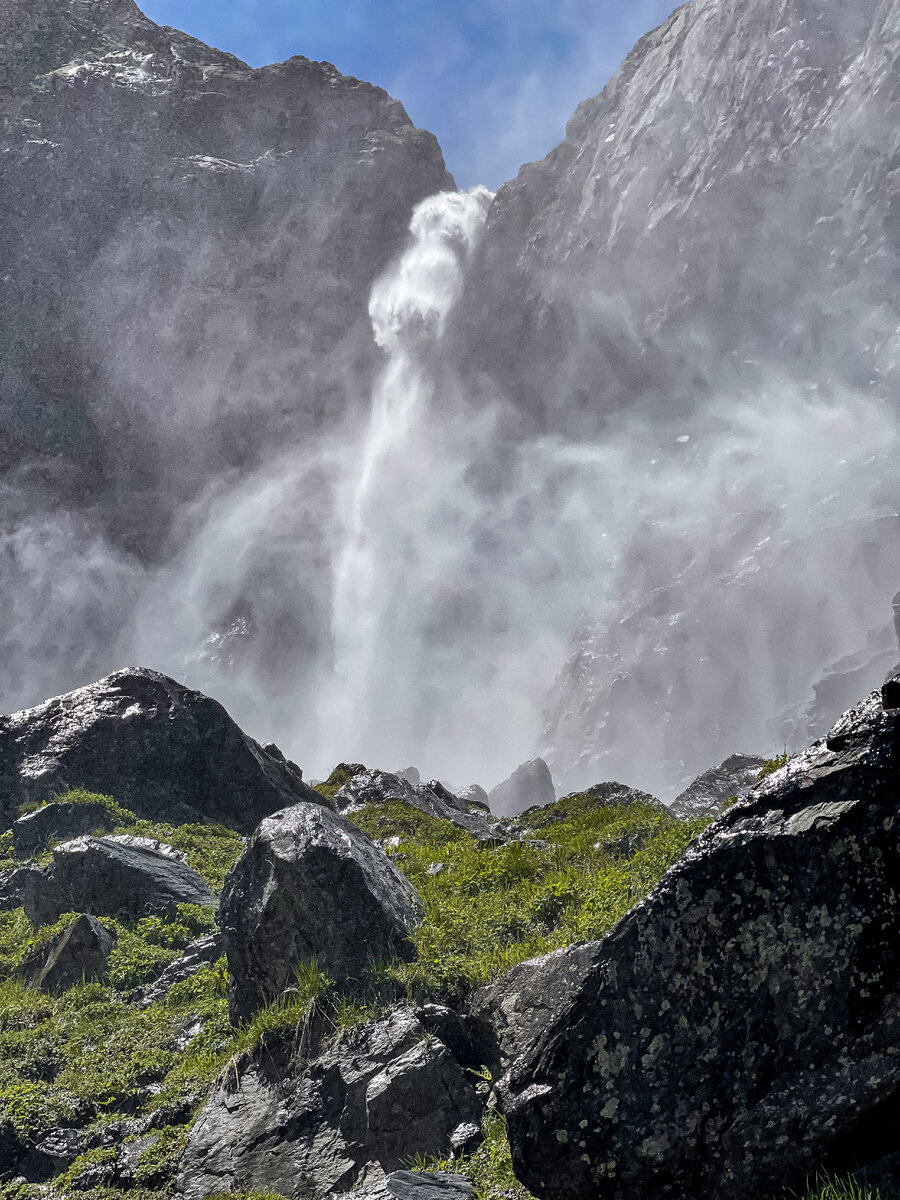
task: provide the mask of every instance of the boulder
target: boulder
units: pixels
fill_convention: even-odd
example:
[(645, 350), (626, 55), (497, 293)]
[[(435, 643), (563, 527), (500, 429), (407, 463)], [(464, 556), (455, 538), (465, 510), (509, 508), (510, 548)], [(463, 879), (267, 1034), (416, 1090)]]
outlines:
[(145, 1008), (154, 1003), (164, 1000), (172, 986), (196, 974), (202, 967), (212, 965), (223, 955), (221, 934), (217, 931), (199, 937), (189, 944), (179, 958), (169, 964), (156, 979), (133, 992), (129, 997), (129, 1003), (138, 1008)]
[(482, 809), (489, 812), (490, 808), (488, 794), (484, 788), (477, 784), (470, 784), (459, 790), (456, 794), (461, 801), (467, 805)]
[(435, 779), (426, 784), (412, 783), (398, 775), (378, 770), (367, 770), (351, 778), (334, 796), (335, 807), (342, 813), (351, 813), (365, 805), (398, 802), (410, 805), (431, 816), (446, 820), (478, 836), (489, 833), (490, 824), (480, 813), (471, 811), (466, 801), (460, 799)]
[(498, 814), (506, 816), (516, 815), (531, 807), (542, 806), (551, 803), (557, 798), (549, 769), (543, 759), (538, 758), (522, 764), (505, 780), (491, 790), (488, 797), (491, 810)]
[(324, 798), (303, 783), (299, 769), (247, 737), (217, 702), (154, 671), (138, 668), (118, 671), (92, 684), (29, 709), (0, 718), (0, 819), (6, 829), (13, 823), (18, 806), (26, 802), (47, 803), (68, 786), (113, 796), (117, 802), (140, 816), (180, 823), (212, 820), (248, 832), (268, 813), (301, 800), (324, 803)]
[(350, 1029), (309, 1063), (297, 1065), (293, 1035), (269, 1039), (238, 1067), (238, 1078), (221, 1080), (192, 1127), (179, 1184), (186, 1200), (239, 1189), (275, 1192), (291, 1199), (318, 1200), (399, 1170), (417, 1155), (444, 1156), (451, 1150), (451, 1135), (462, 1123), (479, 1123), (482, 1110), (473, 1088), (446, 1046), (426, 1032), (408, 1009), (398, 1009), (374, 1024)]
[(709, 769), (697, 777), (675, 798), (670, 807), (673, 814), (681, 819), (712, 816), (733, 796), (737, 797), (753, 787), (759, 780), (759, 772), (765, 760), (758, 756), (732, 755), (717, 766)]
[(273, 814), (262, 822), (228, 876), (221, 898), (220, 921), (230, 974), (230, 1011), (233, 1022), (247, 1019), (261, 1004), (282, 992), (292, 981), (298, 964), (314, 959), (336, 981), (359, 979), (370, 960), (411, 955), (408, 935), (422, 918), (423, 906), (414, 888), (369, 838), (340, 816), (318, 805), (300, 804)]
[(215, 900), (208, 886), (199, 874), (186, 864), (180, 852), (150, 839), (123, 835), (104, 837), (83, 836), (54, 848), (52, 863), (47, 869), (30, 871), (25, 882), (24, 908), (29, 919), (37, 926), (53, 922), (64, 912), (78, 912), (134, 920), (147, 914), (170, 914), (178, 903), (212, 906)]
[(884, 711), (877, 691), (841, 717), (829, 735), (765, 779), (694, 842), (646, 901), (638, 905), (603, 940), (581, 950), (587, 966), (576, 974), (561, 1007), (517, 1058), (500, 1088), (517, 1177), (542, 1200), (566, 1200), (601, 1194), (605, 1200), (688, 1199), (733, 1200), (770, 1194), (773, 1183), (800, 1191), (821, 1167), (846, 1173), (896, 1150), (900, 1095), (900, 985), (900, 906), (900, 825), (895, 784), (900, 768), (900, 713)]
[(116, 935), (106, 930), (94, 917), (82, 914), (72, 924), (39, 947), (24, 960), (20, 969), (21, 977), (29, 986), (47, 991), (58, 992), (82, 982), (99, 978), (105, 971), (109, 956), (117, 940)]
[(478, 1062), (486, 1064), (493, 1069), (504, 1068), (525, 1049), (534, 1043), (545, 1026), (563, 1012), (571, 995), (596, 961), (596, 948), (594, 944), (570, 946), (518, 964), (494, 983), (474, 990), (468, 1001), (466, 1026)]
[(475, 1192), (473, 1183), (464, 1176), (450, 1172), (397, 1171), (390, 1174), (382, 1180), (339, 1198), (337, 1200), (471, 1200)]
[(0, 911), (9, 911), (23, 906), (25, 902), (26, 888), (27, 881), (32, 874), (37, 872), (36, 878), (43, 878), (43, 873), (35, 866), (24, 866), (8, 870), (0, 871)]
[(626, 808), (639, 804), (655, 808), (660, 813), (668, 813), (666, 806), (651, 794), (615, 781), (609, 781), (594, 785), (580, 792), (571, 793), (553, 802), (533, 807), (521, 812), (513, 826), (519, 830), (538, 831), (549, 825), (569, 820), (577, 813), (596, 808)]
[(101, 803), (81, 803), (51, 802), (15, 820), (12, 825), (13, 846), (16, 857), (22, 859), (30, 857), (42, 851), (52, 839), (65, 839), (100, 831), (108, 832), (115, 826), (107, 807)]

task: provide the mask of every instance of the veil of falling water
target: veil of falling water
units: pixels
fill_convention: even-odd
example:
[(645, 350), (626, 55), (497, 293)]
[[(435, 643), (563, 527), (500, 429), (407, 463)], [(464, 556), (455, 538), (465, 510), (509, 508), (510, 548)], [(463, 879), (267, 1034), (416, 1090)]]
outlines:
[(404, 532), (416, 518), (425, 481), (441, 448), (431, 442), (426, 431), (434, 388), (428, 365), (429, 352), (443, 337), (446, 319), (460, 293), (465, 265), (480, 237), (492, 194), (481, 186), (467, 193), (444, 193), (426, 199), (417, 208), (410, 223), (411, 243), (406, 251), (373, 288), (369, 308), (375, 339), (387, 358), (375, 390), (369, 422), (339, 502), (343, 531), (333, 570), (333, 622), (334, 664), (331, 702), (324, 707), (337, 716), (345, 746), (359, 755), (384, 754), (391, 745), (391, 731), (408, 727), (416, 714), (405, 711), (409, 698), (398, 664), (386, 663), (378, 647), (396, 644), (407, 618), (405, 579), (429, 567), (418, 559), (415, 541)]

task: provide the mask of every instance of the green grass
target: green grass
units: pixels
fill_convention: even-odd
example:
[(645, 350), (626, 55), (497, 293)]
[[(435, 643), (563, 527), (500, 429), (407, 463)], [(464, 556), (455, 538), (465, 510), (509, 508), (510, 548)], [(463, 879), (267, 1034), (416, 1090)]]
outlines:
[(868, 1185), (848, 1175), (825, 1177), (820, 1179), (814, 1184), (810, 1185), (804, 1195), (802, 1200), (894, 1200), (894, 1196), (883, 1195), (879, 1189)]
[[(136, 819), (134, 814), (116, 802), (112, 797), (102, 794), (90, 792), (82, 788), (66, 789), (55, 795), (51, 802), (57, 803), (93, 805), (104, 809), (111, 829), (117, 825), (123, 826), (132, 824)], [(47, 801), (41, 802), (26, 802), (18, 807), (19, 818), (46, 806)]]
[[(416, 887), (425, 904), (425, 920), (411, 936), (417, 954), (413, 962), (393, 965), (389, 973), (415, 996), (458, 997), (471, 987), (486, 983), (517, 963), (571, 943), (600, 937), (639, 899), (646, 895), (708, 821), (680, 822), (651, 804), (602, 809), (580, 794), (543, 811), (519, 830), (549, 844), (544, 848), (517, 841), (491, 849), (477, 849), (475, 837), (462, 830), (397, 802), (367, 807), (352, 815), (353, 822), (374, 838), (400, 837), (400, 844), (392, 851), (398, 866)], [(640, 847), (634, 854), (624, 847), (626, 840)], [(445, 868), (439, 873), (428, 873), (434, 863)]]
[(783, 753), (772, 758), (764, 760), (763, 765), (760, 769), (757, 775), (757, 779), (761, 780), (778, 770), (787, 763), (789, 756), (785, 748)]
[(350, 764), (341, 762), (334, 768), (327, 779), (316, 786), (315, 790), (328, 799), (332, 800), (339, 789), (357, 774), (366, 769), (362, 764)]
[(519, 1183), (513, 1172), (505, 1118), (495, 1109), (486, 1109), (482, 1124), (483, 1143), (472, 1153), (452, 1159), (431, 1159), (420, 1157), (410, 1164), (410, 1169), (429, 1172), (440, 1171), (450, 1171), (466, 1176), (475, 1184), (475, 1200), (533, 1200), (530, 1193)]

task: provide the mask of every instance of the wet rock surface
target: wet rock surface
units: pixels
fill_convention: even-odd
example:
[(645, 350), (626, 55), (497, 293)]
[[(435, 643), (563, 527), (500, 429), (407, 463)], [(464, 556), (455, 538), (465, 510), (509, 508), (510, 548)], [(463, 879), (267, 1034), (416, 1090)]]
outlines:
[(181, 853), (153, 840), (124, 835), (107, 837), (81, 837), (54, 848), (52, 865), (45, 869), (30, 871), (25, 882), (24, 908), (29, 920), (37, 926), (54, 922), (64, 911), (133, 919), (152, 914), (172, 914), (179, 902), (212, 907), (216, 901), (201, 876), (186, 864)]
[(382, 1181), (339, 1198), (339, 1200), (470, 1200), (474, 1195), (474, 1184), (464, 1176), (449, 1172), (396, 1171), (390, 1174)]
[(900, 1077), (896, 1048), (900, 1027), (898, 975), (900, 856), (896, 779), (900, 761), (900, 714), (884, 711), (878, 691), (844, 714), (827, 737), (764, 780), (699, 838), (647, 899), (630, 912), (604, 940), (580, 951), (594, 960), (576, 979), (561, 1010), (514, 1063), (502, 1088), (517, 1174), (535, 1194), (553, 1200), (601, 1193), (610, 1200), (702, 1195), (723, 1200), (764, 1194), (773, 1181), (798, 1188), (822, 1166), (843, 1172), (877, 1160), (895, 1149)]
[[(245, 734), (217, 702), (156, 672), (141, 668), (118, 671), (95, 683), (29, 709), (0, 718), (0, 814), (10, 826), (21, 803), (50, 801), (69, 786), (109, 795), (139, 816), (176, 822), (219, 821), (248, 832), (268, 813), (300, 800), (326, 802), (304, 783), (298, 768), (267, 751)], [(35, 813), (31, 820), (48, 820)]]
[[(471, 1085), (445, 1045), (429, 1036), (409, 1010), (399, 1009), (375, 1024), (349, 1030), (307, 1064), (292, 1063), (293, 1043), (268, 1043), (241, 1065), (236, 1082), (216, 1089), (192, 1128), (180, 1184), (187, 1200), (198, 1200), (209, 1193), (243, 1189), (274, 1191), (294, 1200), (309, 1196), (313, 1200), (352, 1189), (357, 1183), (374, 1182), (400, 1169), (417, 1154), (436, 1155), (449, 1153), (451, 1133), (462, 1123), (480, 1121), (481, 1107)], [(434, 1200), (453, 1194), (446, 1191), (434, 1195)]]
[(52, 802), (20, 817), (12, 824), (13, 846), (16, 857), (22, 859), (30, 857), (42, 851), (52, 839), (59, 840), (99, 831), (108, 832), (114, 827), (106, 806), (99, 803), (68, 803)]
[(522, 764), (505, 780), (492, 789), (487, 796), (492, 811), (503, 816), (514, 816), (532, 807), (550, 804), (557, 798), (549, 769), (543, 759), (538, 758)]
[(63, 931), (41, 946), (23, 962), (20, 973), (27, 986), (57, 993), (76, 984), (96, 979), (104, 973), (111, 952), (117, 940), (115, 935), (107, 931), (94, 917), (82, 914)]
[(466, 800), (456, 796), (436, 779), (426, 784), (379, 770), (367, 770), (354, 776), (335, 794), (334, 802), (338, 812), (349, 813), (367, 804), (377, 804), (395, 801), (407, 804), (431, 816), (446, 820), (478, 836), (489, 833), (490, 824), (479, 811), (471, 809)]
[(371, 840), (342, 817), (318, 805), (299, 804), (274, 814), (261, 823), (227, 878), (220, 905), (220, 922), (230, 975), (229, 1003), (232, 1021), (245, 1019), (264, 1002), (280, 994), (292, 981), (299, 964), (316, 959), (321, 969), (338, 981), (358, 980), (370, 961), (410, 956), (409, 934), (422, 917), (422, 904), (414, 888)]
[(672, 813), (682, 819), (712, 816), (731, 798), (739, 796), (757, 784), (759, 772), (765, 760), (759, 756), (732, 755), (718, 765), (702, 773), (672, 801), (671, 808)]

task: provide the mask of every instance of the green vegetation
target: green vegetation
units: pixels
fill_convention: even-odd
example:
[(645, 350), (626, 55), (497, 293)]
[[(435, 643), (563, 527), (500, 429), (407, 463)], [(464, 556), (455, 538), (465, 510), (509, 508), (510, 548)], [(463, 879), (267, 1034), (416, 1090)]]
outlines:
[(486, 1109), (482, 1124), (483, 1143), (472, 1153), (454, 1159), (434, 1160), (420, 1157), (412, 1165), (412, 1169), (424, 1171), (449, 1171), (459, 1173), (471, 1179), (475, 1186), (475, 1200), (496, 1200), (501, 1197), (505, 1200), (532, 1200), (531, 1194), (519, 1183), (513, 1172), (505, 1118), (494, 1109)]
[[(134, 814), (120, 805), (111, 797), (103, 794), (89, 792), (82, 788), (67, 789), (52, 798), (52, 803), (79, 804), (95, 806), (104, 810), (110, 827), (132, 825), (136, 819)], [(46, 806), (47, 801), (42, 802), (27, 802), (18, 807), (18, 816), (20, 817)]]
[(413, 963), (396, 964), (387, 972), (416, 995), (456, 996), (495, 977), (517, 963), (570, 943), (599, 937), (650, 890), (708, 821), (680, 822), (652, 804), (635, 804), (628, 808), (599, 806), (584, 793), (557, 802), (529, 818), (530, 825), (519, 830), (527, 839), (481, 849), (471, 834), (398, 802), (364, 808), (351, 819), (374, 839), (400, 837), (400, 844), (390, 850), (395, 861), (419, 891), (425, 904), (426, 919), (411, 937), (417, 954)]
[(895, 1194), (883, 1194), (878, 1188), (872, 1187), (850, 1175), (822, 1178), (808, 1188), (802, 1200), (895, 1200)]
[(787, 763), (789, 756), (785, 748), (782, 754), (770, 759), (764, 760), (763, 765), (758, 773), (757, 777), (760, 781), (782, 767)]
[(339, 763), (331, 772), (328, 779), (317, 785), (315, 790), (328, 799), (332, 800), (339, 789), (357, 774), (366, 769), (360, 764)]

